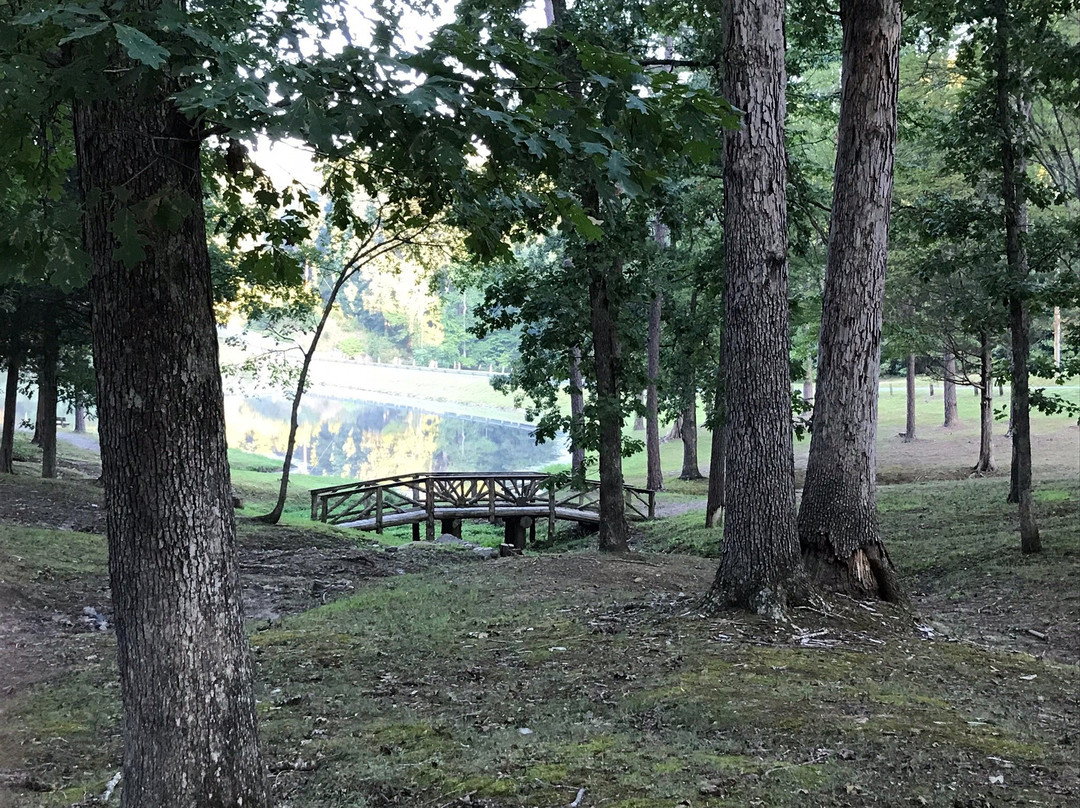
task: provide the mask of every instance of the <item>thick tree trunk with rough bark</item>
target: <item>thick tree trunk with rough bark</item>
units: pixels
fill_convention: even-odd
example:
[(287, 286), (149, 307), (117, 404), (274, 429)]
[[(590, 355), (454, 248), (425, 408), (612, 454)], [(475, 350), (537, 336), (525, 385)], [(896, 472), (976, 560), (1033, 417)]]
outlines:
[[(124, 710), (123, 804), (124, 808), (236, 808), (259, 808), (269, 803), (257, 735), (251, 667), (243, 621), (212, 292), (202, 199), (199, 131), (167, 100), (177, 88), (148, 78), (137, 87), (120, 83), (111, 99), (82, 102), (75, 109), (75, 141), (85, 213), (83, 238), (92, 262), (91, 296), (94, 355), (98, 386), (98, 411), (118, 661)], [(134, 216), (139, 225), (141, 253), (119, 261), (114, 224)], [(145, 211), (172, 203), (182, 215), (178, 227), (163, 230)]]
[(80, 405), (76, 405), (74, 417), (75, 418), (73, 431), (78, 434), (82, 434), (86, 432), (86, 408)]
[(663, 476), (661, 464), (657, 383), (660, 371), (660, 354), (662, 299), (662, 292), (656, 291), (650, 304), (647, 341), (647, 362), (648, 384), (646, 391), (646, 429), (647, 475), (646, 487), (653, 490), (663, 490)]
[(721, 563), (708, 597), (715, 604), (730, 604), (769, 614), (780, 613), (796, 593), (802, 594), (795, 516), (790, 392), (786, 212), (786, 159), (784, 142), (785, 82), (784, 4), (779, 0), (732, 0), (723, 7), (725, 97), (744, 114), (740, 129), (724, 133), (724, 248), (726, 267), (724, 338), (726, 409), (728, 437), (725, 515)]
[(581, 368), (581, 350), (576, 345), (572, 350), (569, 372), (569, 391), (571, 414), (571, 467), (572, 475), (575, 481), (583, 482), (585, 478), (585, 450), (574, 436), (579, 435), (584, 423), (584, 381)]
[(904, 442), (912, 442), (917, 439), (916, 426), (916, 356), (910, 353), (907, 357), (906, 380), (906, 420), (904, 438)]
[(857, 597), (901, 598), (896, 573), (880, 537), (876, 503), (876, 432), (882, 313), (894, 164), (901, 14), (899, 0), (840, 0), (843, 39), (840, 120), (818, 362), (818, 384), (809, 457), (798, 522), (803, 561), (812, 579), (825, 587)]
[(953, 353), (946, 351), (943, 357), (943, 390), (944, 416), (943, 427), (950, 428), (959, 426), (956, 378), (957, 371), (956, 358)]
[(975, 474), (989, 474), (996, 470), (993, 445), (993, 429), (994, 419), (993, 402), (994, 398), (993, 381), (992, 346), (989, 334), (983, 331), (980, 337), (980, 447), (978, 460), (973, 470)]
[[(621, 449), (621, 441), (623, 417), (619, 393), (618, 364), (621, 352), (608, 287), (607, 275), (603, 268), (593, 268), (590, 283), (590, 307), (596, 382), (600, 445), (599, 452), (600, 504), (599, 548), (604, 551), (623, 552), (628, 551), (628, 533), (625, 512)], [(621, 262), (616, 258), (610, 272), (617, 274), (621, 273)]]
[(16, 352), (12, 352), (7, 359), (4, 413), (2, 432), (0, 439), (0, 473), (13, 473), (13, 445), (16, 422), (16, 408), (18, 388), (19, 371), (21, 366), (21, 358)]
[(997, 57), (996, 95), (998, 124), (1001, 137), (1002, 192), (1005, 225), (1007, 266), (1011, 279), (1008, 303), (1011, 340), (1011, 367), (1012, 371), (1011, 402), (1012, 461), (1010, 501), (1018, 503), (1022, 553), (1041, 552), (1041, 540), (1033, 510), (1029, 399), (1029, 323), (1025, 292), (1029, 271), (1027, 254), (1023, 239), (1027, 226), (1027, 209), (1022, 180), (1026, 168), (1024, 155), (1013, 120), (1014, 110), (1010, 87), (1015, 78), (1009, 50), (1012, 12), (1008, 0), (999, 0), (996, 11), (997, 27), (995, 42)]
[(58, 388), (59, 336), (55, 322), (46, 326), (43, 336), (38, 373), (39, 418), (40, 438), (39, 443), (42, 453), (41, 475), (44, 479), (57, 477), (56, 458), (56, 438), (57, 429), (56, 420)]
[(680, 479), (685, 480), (697, 480), (702, 478), (700, 470), (698, 453), (697, 414), (697, 402), (696, 391), (691, 390), (688, 405), (679, 418), (679, 433), (683, 446), (683, 458)]

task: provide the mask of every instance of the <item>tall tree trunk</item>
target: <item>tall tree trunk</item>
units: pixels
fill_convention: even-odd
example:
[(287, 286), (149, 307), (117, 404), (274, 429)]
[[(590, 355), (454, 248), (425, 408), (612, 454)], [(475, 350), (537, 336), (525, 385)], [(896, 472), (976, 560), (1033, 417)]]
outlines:
[(56, 459), (57, 427), (56, 420), (58, 389), (59, 336), (57, 324), (50, 323), (45, 326), (39, 363), (38, 380), (40, 443), (42, 454), (41, 477), (46, 478), (55, 478), (57, 474)]
[(857, 597), (876, 597), (892, 601), (902, 598), (896, 573), (880, 536), (876, 502), (876, 426), (883, 301), (894, 165), (901, 15), (899, 0), (840, 0), (843, 37), (840, 119), (818, 361), (818, 383), (809, 456), (798, 521), (803, 560), (812, 578), (825, 587)]
[(303, 359), (301, 369), (293, 395), (290, 408), (290, 422), (278, 493), (274, 506), (269, 513), (256, 517), (256, 521), (271, 524), (277, 524), (282, 516), (287, 497), (292, 461), (295, 449), (299, 410), (310, 370), (311, 361), (341, 288), (351, 274), (357, 260), (355, 256), (340, 272), (326, 302), (308, 348), (303, 351)]
[(786, 235), (785, 72), (784, 7), (782, 0), (729, 0), (723, 11), (725, 83), (724, 96), (737, 108), (745, 111), (740, 129), (724, 133), (724, 248), (726, 267), (723, 352), (728, 364), (724, 375), (728, 437), (726, 506), (721, 561), (708, 598), (715, 604), (730, 604), (773, 615), (781, 612), (800, 588), (799, 551), (795, 520), (789, 355), (787, 239)]
[(697, 401), (696, 390), (691, 390), (689, 396), (689, 403), (679, 419), (679, 431), (683, 446), (683, 458), (680, 479), (685, 480), (697, 480), (702, 478), (700, 470), (698, 455), (697, 412)]
[(956, 382), (957, 367), (955, 355), (950, 351), (945, 351), (943, 358), (943, 385), (944, 419), (943, 426), (948, 429), (959, 425)]
[(1027, 209), (1022, 177), (1027, 169), (1023, 153), (1013, 121), (1014, 111), (1010, 88), (1015, 79), (1009, 51), (1012, 11), (1007, 0), (998, 0), (996, 18), (997, 75), (996, 79), (998, 124), (1001, 135), (1002, 192), (1006, 237), (1006, 258), (1010, 277), (1008, 306), (1011, 337), (1012, 382), (1011, 389), (1012, 431), (1012, 493), (1019, 508), (1022, 553), (1041, 552), (1041, 541), (1033, 510), (1029, 402), (1029, 324), (1025, 289), (1029, 272), (1027, 253), (1023, 240), (1027, 227)]
[(35, 420), (31, 442), (34, 445), (40, 446), (42, 438), (43, 423), (45, 418), (45, 408), (46, 404), (39, 392), (35, 402)]
[(727, 483), (727, 432), (726, 417), (721, 409), (713, 419), (722, 421), (712, 427), (710, 439), (710, 461), (708, 479), (706, 517), (706, 527), (717, 527), (720, 523), (725, 503)]
[(585, 451), (581, 443), (582, 437), (581, 432), (584, 427), (584, 381), (581, 369), (581, 349), (575, 345), (572, 351), (569, 373), (569, 391), (571, 414), (571, 468), (573, 479), (579, 483), (583, 483), (585, 476)]
[(805, 361), (805, 374), (802, 387), (802, 395), (804, 400), (808, 402), (813, 401), (815, 394), (815, 389), (813, 373), (814, 371), (813, 361), (811, 357), (807, 357)]
[(719, 527), (725, 503), (727, 476), (727, 455), (728, 439), (726, 413), (726, 398), (725, 376), (727, 364), (723, 339), (723, 332), (721, 332), (720, 359), (716, 375), (710, 439), (710, 460), (708, 476), (707, 501), (705, 520), (706, 527)]
[[(594, 267), (591, 274), (590, 287), (590, 307), (596, 382), (600, 445), (599, 451), (600, 503), (599, 548), (604, 551), (623, 552), (628, 551), (628, 533), (625, 515), (621, 446), (623, 415), (619, 392), (618, 365), (620, 349), (609, 293), (608, 277), (604, 267)], [(609, 271), (615, 275), (621, 274), (621, 259), (614, 259), (614, 265)]]
[[(260, 808), (269, 804), (265, 774), (258, 742), (250, 660), (243, 622), (210, 267), (205, 231), (198, 126), (178, 112), (169, 100), (179, 87), (148, 72), (142, 83), (118, 82), (108, 100), (83, 101), (75, 109), (75, 140), (84, 210), (84, 242), (92, 262), (91, 296), (94, 357), (98, 386), (100, 442), (106, 505), (110, 572), (123, 706), (123, 808), (233, 807)], [(177, 227), (165, 229), (142, 212), (166, 199), (187, 213)], [(117, 222), (139, 222), (140, 248), (121, 251), (113, 234)]]
[(0, 473), (13, 473), (13, 445), (16, 422), (16, 410), (18, 387), (19, 371), (21, 364), (21, 358), (17, 352), (12, 351), (7, 359), (3, 425), (0, 440)]
[(906, 423), (904, 437), (904, 443), (916, 441), (916, 359), (915, 354), (909, 354), (907, 358), (906, 379)]
[(992, 347), (989, 332), (983, 331), (980, 336), (980, 447), (978, 460), (973, 470), (977, 474), (987, 474), (996, 471), (993, 444), (993, 428), (994, 420), (993, 401), (994, 397), (993, 382)]
[(86, 432), (86, 410), (84, 406), (80, 405), (76, 405), (75, 410), (75, 415), (74, 432), (78, 434), (82, 434)]
[(646, 429), (647, 475), (646, 487), (653, 490), (663, 490), (663, 475), (661, 467), (657, 385), (660, 371), (660, 353), (662, 298), (662, 293), (657, 289), (650, 304), (647, 341), (647, 362), (648, 384), (646, 391)]
[(1061, 367), (1062, 324), (1060, 307), (1055, 306), (1053, 310), (1053, 356), (1054, 366), (1056, 369)]

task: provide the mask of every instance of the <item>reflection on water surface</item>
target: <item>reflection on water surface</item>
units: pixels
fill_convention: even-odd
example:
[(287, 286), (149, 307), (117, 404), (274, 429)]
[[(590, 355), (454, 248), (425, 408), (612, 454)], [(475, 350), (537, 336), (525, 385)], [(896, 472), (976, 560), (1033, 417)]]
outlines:
[[(452, 414), (432, 413), (401, 405), (305, 396), (300, 412), (293, 468), (302, 473), (368, 479), (412, 472), (445, 471), (531, 470), (566, 459), (562, 441), (538, 446), (533, 441), (531, 427)], [(283, 458), (288, 434), (289, 404), (281, 398), (226, 397), (226, 421), (230, 447)]]

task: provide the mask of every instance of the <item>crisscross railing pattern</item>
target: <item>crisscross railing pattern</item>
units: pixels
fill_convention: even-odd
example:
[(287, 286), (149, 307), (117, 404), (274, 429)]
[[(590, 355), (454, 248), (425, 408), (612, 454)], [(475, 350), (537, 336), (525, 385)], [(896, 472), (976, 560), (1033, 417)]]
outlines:
[[(560, 477), (533, 472), (432, 473), (393, 476), (311, 490), (311, 519), (381, 532), (387, 526), (426, 522), (428, 539), (434, 538), (435, 519), (495, 519), (547, 518), (552, 531), (556, 519), (599, 523), (599, 481), (586, 480), (583, 487), (574, 487)], [(624, 485), (627, 518), (642, 520), (655, 516), (655, 491)]]

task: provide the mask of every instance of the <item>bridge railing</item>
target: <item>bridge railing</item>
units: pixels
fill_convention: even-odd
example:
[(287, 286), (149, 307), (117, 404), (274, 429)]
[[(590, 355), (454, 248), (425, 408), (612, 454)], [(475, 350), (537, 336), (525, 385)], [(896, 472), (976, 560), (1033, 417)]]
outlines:
[[(465, 509), (493, 522), (505, 508), (537, 507), (545, 510), (552, 528), (558, 512), (572, 511), (599, 514), (600, 484), (598, 480), (586, 480), (580, 489), (564, 482), (560, 486), (558, 477), (537, 472), (436, 473), (399, 475), (311, 490), (311, 519), (336, 524), (375, 519), (374, 526), (380, 532), (387, 517), (407, 514), (422, 515), (433, 525), (436, 508)], [(624, 499), (628, 518), (651, 519), (655, 514), (655, 491), (624, 485)]]

